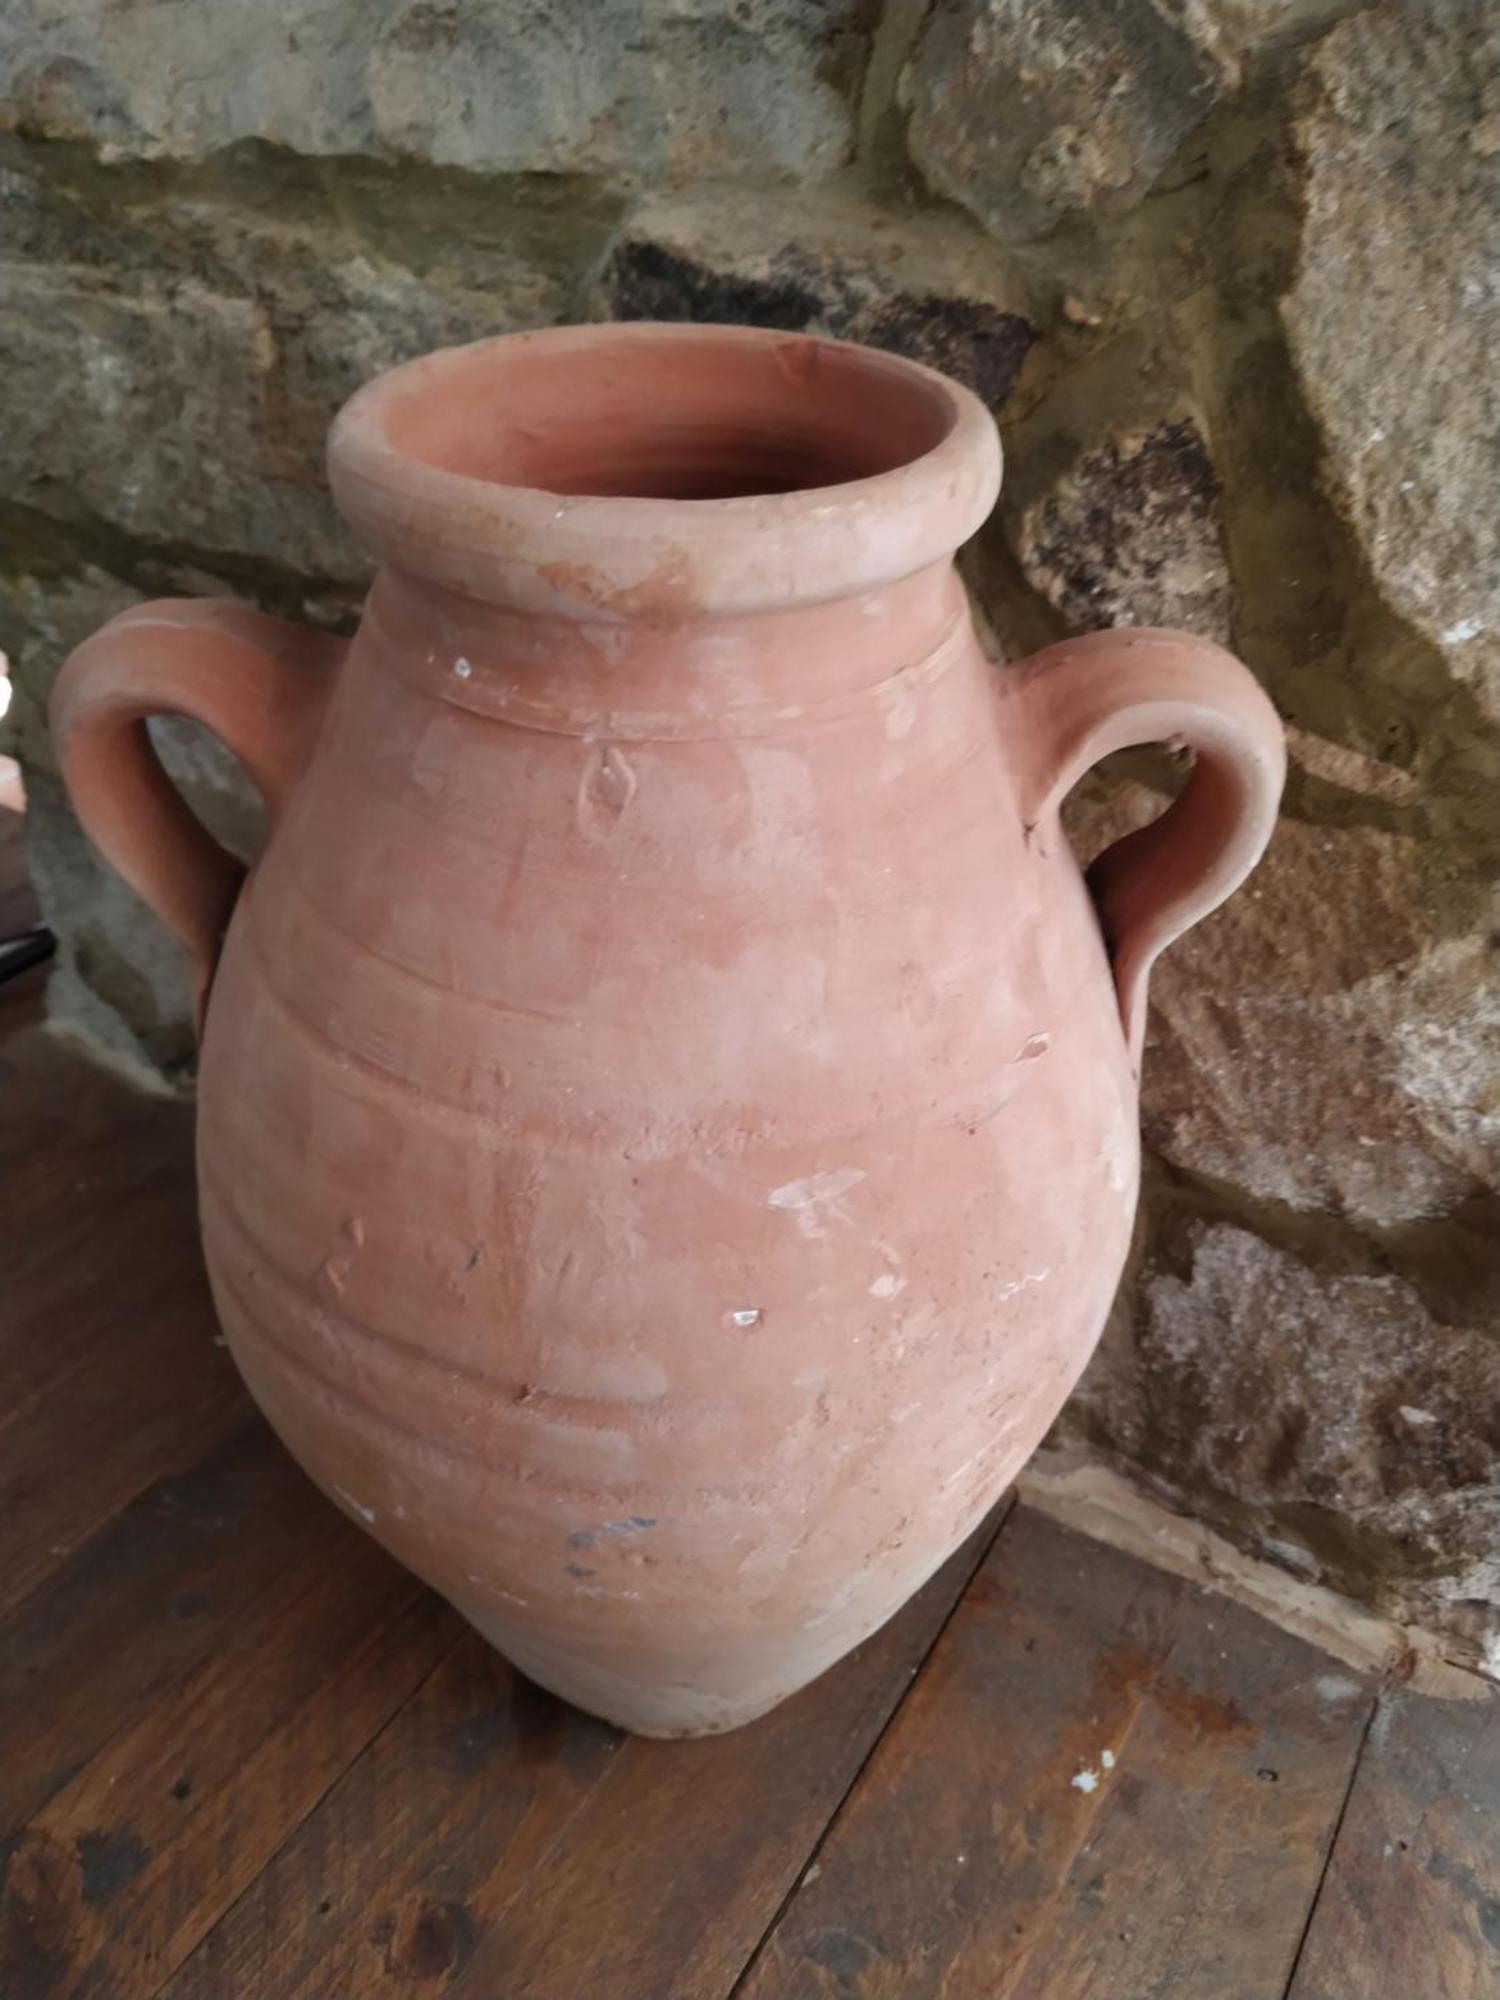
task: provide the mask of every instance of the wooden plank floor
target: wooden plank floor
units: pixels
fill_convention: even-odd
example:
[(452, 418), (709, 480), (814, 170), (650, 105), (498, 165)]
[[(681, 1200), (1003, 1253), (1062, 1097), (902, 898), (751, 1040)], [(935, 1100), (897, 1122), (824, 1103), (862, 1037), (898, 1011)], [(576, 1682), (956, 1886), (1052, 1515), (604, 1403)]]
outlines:
[(1020, 1509), (1002, 1512), (892, 1624), (814, 1687), (748, 1731), (696, 1744), (632, 1742), (528, 1685), (316, 1494), (254, 1414), (220, 1347), (193, 1239), (189, 1109), (140, 1097), (40, 1031), (40, 972), (0, 990), (0, 1995), (5, 2000), (369, 2000), (439, 1994), (486, 2000), (1361, 2000), (1500, 2000), (1500, 1706), (1427, 1701), (1375, 1685), (1243, 1611)]

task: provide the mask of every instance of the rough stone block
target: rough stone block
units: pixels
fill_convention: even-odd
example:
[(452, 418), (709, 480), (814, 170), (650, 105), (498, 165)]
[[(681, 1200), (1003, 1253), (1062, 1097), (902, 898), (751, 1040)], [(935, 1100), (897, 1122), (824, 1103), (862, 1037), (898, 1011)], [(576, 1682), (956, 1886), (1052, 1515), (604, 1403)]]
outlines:
[(129, 535), (211, 549), (254, 551), (325, 575), (358, 574), (358, 559), (313, 476), (287, 476), (294, 468), (279, 463), (272, 377), (277, 353), (265, 314), (252, 299), (229, 298), (185, 282), (127, 292), (87, 269), (12, 264), (0, 273), (0, 340), (8, 358), (2, 399), (9, 446), (21, 471), (10, 498), (62, 519), (102, 520)]
[(1440, 653), (1449, 670), (1500, 719), (1500, 258), (1500, 14), (1470, 0), (1424, 0), (1426, 4), (1369, 9), (1334, 29), (1311, 55), (1296, 135), (1304, 179), (1305, 207), (1298, 277), (1284, 309), (1294, 357), (1327, 448), (1329, 482), (1380, 592)]
[(1493, 1416), (1500, 1399), (1500, 1349), (1480, 1321), (1456, 1320), (1400, 1275), (1339, 1268), (1339, 1258), (1310, 1240), (1303, 1253), (1232, 1225), (1191, 1223), (1180, 1238), (1170, 1267), (1159, 1255), (1149, 1266), (1134, 1306), (1121, 1311), (1065, 1420), (1067, 1431), (1146, 1471), (1159, 1490), (1192, 1502), (1258, 1552), (1297, 1572), (1408, 1620), (1454, 1633), (1474, 1665), (1500, 1665), (1500, 1441)]
[(1232, 606), (1230, 581), (1224, 546), (1220, 482), (1199, 427), (1191, 415), (1181, 413), (1149, 427), (1114, 433), (1084, 452), (1043, 496), (1024, 509), (1015, 539), (1024, 576), (1076, 630), (1116, 623), (1177, 626), (1222, 640), (1229, 637)]
[(431, 349), (565, 317), (581, 271), (596, 255), (618, 205), (589, 193), (527, 188), (482, 196), (447, 177), (397, 188), (388, 169), (310, 170), (259, 158), (198, 175), (68, 161), (49, 179), (30, 149), (13, 145), (0, 155), (12, 260), (0, 275), (0, 327), (10, 365), (0, 386), (0, 413), (17, 473), (6, 499), (62, 522), (86, 523), (204, 560), (272, 564), (287, 575), (358, 585), (370, 567), (335, 513), (323, 482), (327, 428), (343, 399), (381, 369)]
[(842, 165), (852, 145), (851, 98), (864, 57), (867, 10), (859, 0), (466, 0), (292, 0), (275, 7), (209, 0), (185, 7), (162, 0), (122, 8), (105, 0), (11, 0), (0, 37), (0, 118), (19, 128), (102, 143), (118, 156), (197, 160), (244, 140), (262, 140), (306, 154), (411, 157), (487, 173), (590, 173), (639, 180), (696, 174), (815, 178)]
[(1213, 104), (1226, 78), (1221, 62), (1151, 0), (938, 0), (904, 79), (912, 158), (931, 187), (965, 206), (1000, 237), (1035, 237), (1070, 217), (1119, 209), (1139, 200)]

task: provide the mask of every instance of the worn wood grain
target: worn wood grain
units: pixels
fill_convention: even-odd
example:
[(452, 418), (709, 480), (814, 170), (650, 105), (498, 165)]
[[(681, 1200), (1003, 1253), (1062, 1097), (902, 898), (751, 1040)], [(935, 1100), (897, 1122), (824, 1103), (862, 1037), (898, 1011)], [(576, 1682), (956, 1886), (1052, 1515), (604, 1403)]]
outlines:
[(23, 1596), (91, 1531), (155, 1479), (186, 1467), (244, 1420), (250, 1403), (226, 1353), (212, 1345), (213, 1322), (201, 1278), (189, 1273), (160, 1293), (146, 1286), (137, 1311), (148, 1323), (121, 1329), (104, 1310), (91, 1316), (99, 1350), (40, 1397), (24, 1423), (6, 1429), (0, 1461), (0, 1610)]
[[(40, 1400), (81, 1369), (98, 1371), (101, 1360), (126, 1350), (147, 1364), (151, 1348), (187, 1335), (194, 1350), (211, 1345), (214, 1332), (199, 1319), (183, 1325), (184, 1304), (191, 1309), (201, 1263), (188, 1162), (177, 1159), (155, 1168), (145, 1165), (128, 1201), (105, 1206), (86, 1241), (72, 1241), (50, 1258), (26, 1260), (22, 1231), (8, 1213), (0, 1223), (0, 1271), (4, 1272), (5, 1298), (0, 1317), (0, 1453), (7, 1449), (6, 1433), (30, 1421)], [(164, 1310), (177, 1316), (163, 1328)]]
[(1396, 1691), (1383, 1695), (1371, 1728), (1290, 1994), (1292, 2000), (1476, 2000), (1495, 2000), (1500, 1993), (1500, 1701), (1438, 1701)]
[(117, 1735), (38, 1813), (11, 1846), (0, 1887), (0, 1991), (19, 2000), (132, 2000), (155, 1990), (259, 1872), (269, 1857), (460, 1636), (461, 1620), (329, 1508), (308, 1526), (307, 1546), (232, 1645), (217, 1650)]
[(914, 1994), (963, 2000), (1137, 2000), (1149, 1994), (1281, 2000), (1368, 1713), (1370, 1693), (1351, 1676), (1258, 1619), (1021, 1509), (974, 1583), (738, 1994), (744, 1999), (912, 2000)]
[(4, 1756), (0, 1758), (0, 1839), (19, 1828), (96, 1753), (101, 1744), (218, 1648), (238, 1641), (307, 1542), (311, 1524), (329, 1511), (259, 1418), (252, 1418), (189, 1471), (158, 1480), (88, 1539), (0, 1622), (0, 1715), (5, 1718)]
[(47, 1032), (42, 1024), (45, 980), (39, 969), (0, 987), (0, 1183), (6, 1195), (0, 1226), (8, 1285), (24, 1282), (34, 1265), (66, 1265), (120, 1200), (168, 1162), (192, 1173), (192, 1106), (184, 1101), (147, 1095), (89, 1061), (76, 1046)]
[(142, 1098), (42, 1032), (34, 1021), (40, 997), (11, 994), (0, 1008), (0, 1026), (14, 1029), (0, 1044), (0, 1285), (0, 1610), (23, 1596), (89, 1532), (157, 1476), (186, 1466), (241, 1419), (249, 1404), (225, 1353), (213, 1343), (217, 1330), (197, 1245), (192, 1182), (192, 1139), (189, 1107)]
[(896, 1621), (832, 1674), (760, 1725), (721, 1739), (675, 1745), (628, 1740), (525, 1683), (476, 1638), (466, 1639), (336, 1787), (167, 1988), (163, 2000), (264, 1993), (282, 2000), (402, 2000), (427, 1979), (456, 1994), (659, 1996), (724, 1994), (931, 1641), (967, 1574), (962, 1556)]
[(164, 1990), (164, 2000), (223, 2000), (226, 1995), (331, 2000), (446, 1988), (484, 1920), (484, 1886), (526, 1881), (618, 1749), (618, 1735), (522, 1681), (477, 1635), (466, 1636), (347, 1772)]

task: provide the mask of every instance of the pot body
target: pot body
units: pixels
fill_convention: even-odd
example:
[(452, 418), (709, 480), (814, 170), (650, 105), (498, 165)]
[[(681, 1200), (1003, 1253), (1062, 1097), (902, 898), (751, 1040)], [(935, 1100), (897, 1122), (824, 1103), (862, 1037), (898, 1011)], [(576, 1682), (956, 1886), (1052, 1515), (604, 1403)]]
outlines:
[[(745, 1720), (811, 1678), (889, 1616), (989, 1509), (1050, 1424), (1096, 1340), (1127, 1245), (1138, 1179), (1135, 1088), (1099, 929), (1069, 849), (1028, 847), (1014, 793), (1001, 706), (954, 573), (946, 565), (886, 594), (878, 615), (912, 629), (894, 673), (740, 719), (582, 721), (476, 707), (524, 646), (577, 645), (576, 633), (517, 630), (405, 578), (383, 577), (343, 671), (311, 767), (236, 908), (208, 1016), (200, 1089), (200, 1188), (208, 1270), (234, 1357), (275, 1426), (317, 1481), (536, 1680), (638, 1731), (710, 1730)], [(843, 604), (780, 644), (860, 649), (864, 612)], [(631, 651), (733, 650), (723, 633), (643, 631), (610, 666), (629, 685)], [(541, 658), (537, 699), (568, 681), (568, 661)]]
[[(803, 1685), (887, 1619), (980, 1521), (1047, 1430), (1097, 1340), (1128, 1247), (1138, 1175), (1135, 1067), (1151, 958), (1249, 871), (1271, 829), (1281, 774), (1279, 725), (1245, 668), (1182, 634), (1117, 634), (1058, 648), (1003, 676), (982, 657), (951, 553), (993, 504), (1000, 459), (992, 421), (971, 395), (916, 365), (831, 343), (737, 329), (625, 327), (514, 337), (408, 364), (360, 394), (336, 427), (330, 462), (340, 504), (385, 562), (349, 648), (232, 605), (162, 604), (126, 614), (77, 651), (59, 679), (52, 714), (65, 776), (92, 837), (190, 944), (206, 1009), (198, 1120), (202, 1239), (231, 1352), (268, 1417), (316, 1482), (538, 1682), (634, 1731), (679, 1735), (734, 1727)], [(208, 721), (242, 757), (268, 799), (272, 834), (247, 882), (189, 818), (152, 759), (141, 719), (166, 709)], [(1127, 743), (1168, 738), (1198, 749), (1192, 780), (1164, 818), (1106, 852), (1085, 884), (1057, 822), (1061, 797), (1092, 760)]]

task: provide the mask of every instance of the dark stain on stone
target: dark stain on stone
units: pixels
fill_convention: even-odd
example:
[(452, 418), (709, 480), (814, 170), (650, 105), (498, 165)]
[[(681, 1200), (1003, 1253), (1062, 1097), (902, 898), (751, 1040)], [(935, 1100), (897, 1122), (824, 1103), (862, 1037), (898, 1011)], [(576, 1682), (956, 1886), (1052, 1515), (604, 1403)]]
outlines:
[(1267, 1484), (1274, 1487), (1282, 1485), (1297, 1465), (1300, 1450), (1307, 1433), (1309, 1422), (1308, 1412), (1303, 1408), (1295, 1407), (1286, 1411), (1267, 1459), (1265, 1475)]
[(134, 1833), (126, 1829), (82, 1833), (76, 1838), (75, 1849), (80, 1866), (82, 1899), (87, 1906), (96, 1907), (107, 1902), (139, 1874), (151, 1857), (151, 1849)]
[(933, 366), (965, 383), (994, 409), (1007, 402), (1036, 333), (1026, 317), (988, 302), (927, 292), (889, 291), (874, 273), (788, 245), (756, 272), (719, 269), (655, 242), (633, 238), (616, 249), (605, 275), (604, 290), (614, 318), (746, 324), (792, 332), (817, 332), (870, 345)]
[(1419, 1580), (1443, 1574), (1450, 1564), (1450, 1555), (1409, 1534), (1404, 1536), (1375, 1522), (1353, 1520), (1325, 1504), (1299, 1500), (1277, 1503), (1270, 1511), (1270, 1531), (1277, 1537), (1310, 1549), (1319, 1566), (1322, 1581), (1334, 1589), (1369, 1600), (1380, 1584)]
[(963, 382), (993, 409), (1007, 403), (1036, 335), (1032, 325), (1021, 315), (979, 301), (900, 293), (871, 315), (856, 336), (870, 344), (925, 363)]
[(610, 260), (604, 283), (612, 315), (619, 320), (655, 320), (747, 324), (789, 331), (803, 331), (823, 316), (824, 302), (810, 285), (794, 277), (758, 277), (719, 271), (649, 240), (629, 240), (619, 246)]
[(171, 1796), (178, 1801), (185, 1801), (191, 1796), (193, 1788), (191, 1779), (187, 1776), (182, 1776), (171, 1786)]
[[(1036, 560), (1057, 574), (1073, 604), (1107, 603), (1122, 574), (1137, 569), (1149, 580), (1171, 556), (1186, 526), (1215, 523), (1221, 492), (1218, 476), (1201, 433), (1190, 419), (1164, 422), (1133, 447), (1111, 440), (1083, 459), (1070, 497), (1046, 501), (1039, 511), (1032, 537)], [(1159, 535), (1160, 556), (1141, 557), (1140, 547), (1153, 524)]]

